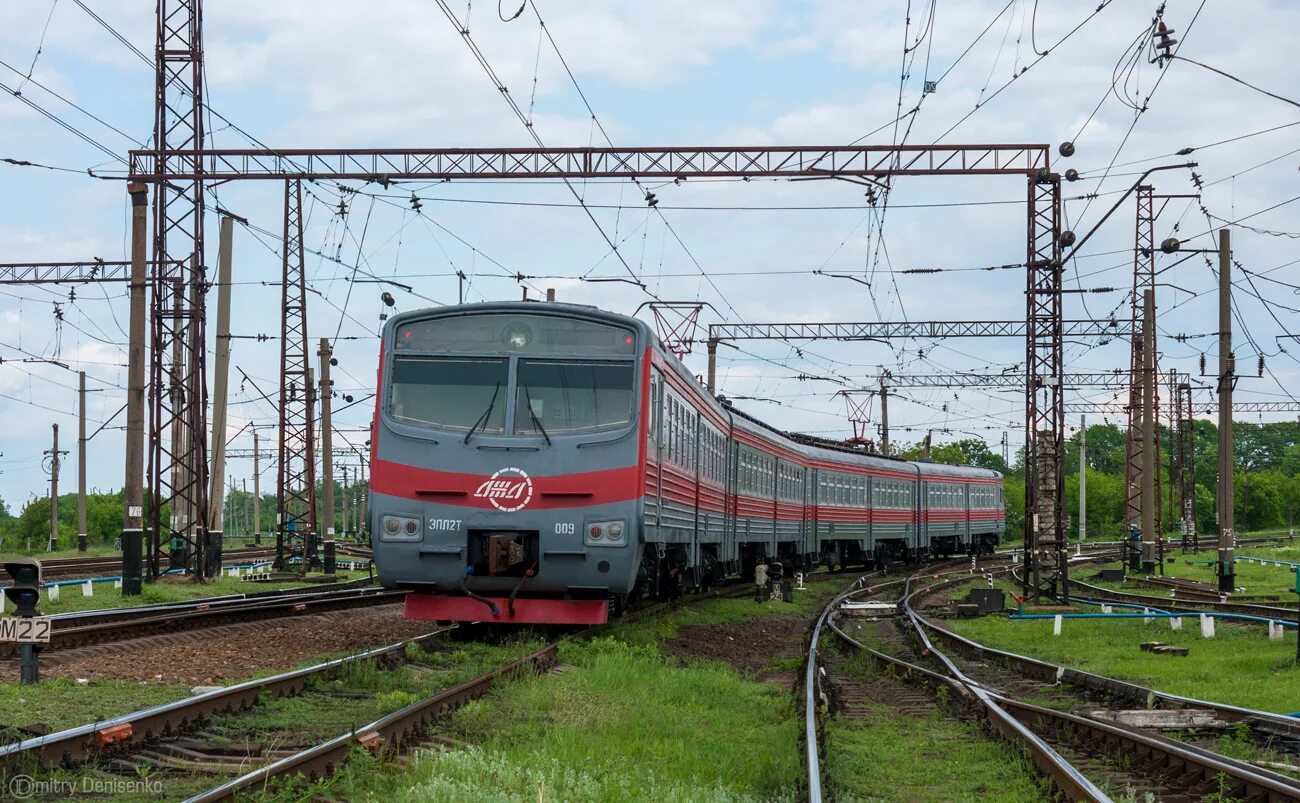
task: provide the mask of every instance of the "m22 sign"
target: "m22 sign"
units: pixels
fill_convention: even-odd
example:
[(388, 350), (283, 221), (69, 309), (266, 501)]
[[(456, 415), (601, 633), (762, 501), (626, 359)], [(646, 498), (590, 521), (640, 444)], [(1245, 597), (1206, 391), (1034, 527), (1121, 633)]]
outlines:
[(31, 618), (11, 618), (0, 618), (0, 642), (37, 643), (46, 643), (50, 642), (51, 620), (43, 617)]

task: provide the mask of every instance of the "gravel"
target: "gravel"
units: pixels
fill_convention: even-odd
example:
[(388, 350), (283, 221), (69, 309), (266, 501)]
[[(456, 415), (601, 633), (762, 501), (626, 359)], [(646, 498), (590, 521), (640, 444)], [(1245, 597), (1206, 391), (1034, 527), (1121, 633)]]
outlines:
[[(172, 635), (151, 637), (66, 651), (62, 657), (54, 650), (42, 656), (42, 678), (112, 679), (150, 683), (184, 683), (192, 686), (225, 684), (257, 674), (287, 670), (323, 655), (346, 653), (382, 646), (437, 630), (434, 622), (404, 619), (400, 604), (222, 626)], [(17, 681), (17, 665), (0, 667), (0, 680)]]

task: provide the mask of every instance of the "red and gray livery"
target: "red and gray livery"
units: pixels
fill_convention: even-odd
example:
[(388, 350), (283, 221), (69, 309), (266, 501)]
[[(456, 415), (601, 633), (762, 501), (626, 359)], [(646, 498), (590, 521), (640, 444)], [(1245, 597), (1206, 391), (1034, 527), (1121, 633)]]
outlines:
[(407, 312), (391, 317), (383, 331), (373, 436), (369, 515), (376, 566), (384, 587), (412, 589), (405, 610), (410, 618), (508, 623), (590, 624), (603, 622), (639, 596), (664, 598), (751, 572), (758, 558), (775, 558), (803, 570), (815, 564), (881, 565), (942, 555), (991, 552), (1006, 531), (1001, 474), (987, 469), (912, 462), (869, 454), (841, 444), (781, 432), (712, 397), (642, 321), (589, 307), (557, 303), (500, 302)]

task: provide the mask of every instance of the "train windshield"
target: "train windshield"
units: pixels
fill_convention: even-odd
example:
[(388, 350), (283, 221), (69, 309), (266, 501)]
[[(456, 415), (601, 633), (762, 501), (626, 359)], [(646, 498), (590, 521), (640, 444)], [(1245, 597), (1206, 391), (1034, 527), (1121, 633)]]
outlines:
[(395, 358), (392, 371), (391, 414), (396, 420), (417, 425), (467, 431), (477, 426), (477, 432), (504, 433), (507, 406), (508, 360), (480, 358), (463, 359), (402, 355)]
[(627, 424), (632, 420), (634, 370), (632, 362), (563, 361), (520, 359), (518, 363), (514, 423), (515, 434), (536, 434), (579, 433), (616, 428)]

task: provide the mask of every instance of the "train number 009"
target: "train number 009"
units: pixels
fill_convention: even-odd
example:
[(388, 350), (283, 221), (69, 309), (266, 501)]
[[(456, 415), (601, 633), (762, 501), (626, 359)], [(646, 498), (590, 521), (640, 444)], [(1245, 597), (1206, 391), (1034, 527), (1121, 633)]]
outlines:
[(448, 531), (457, 531), (461, 529), (462, 520), (442, 519), (428, 519), (428, 525), (429, 529), (435, 531)]
[(571, 535), (576, 533), (576, 525), (572, 522), (561, 522), (555, 524), (555, 534), (562, 534)]

